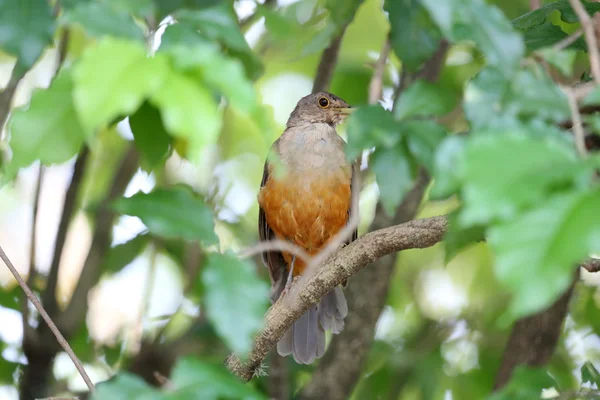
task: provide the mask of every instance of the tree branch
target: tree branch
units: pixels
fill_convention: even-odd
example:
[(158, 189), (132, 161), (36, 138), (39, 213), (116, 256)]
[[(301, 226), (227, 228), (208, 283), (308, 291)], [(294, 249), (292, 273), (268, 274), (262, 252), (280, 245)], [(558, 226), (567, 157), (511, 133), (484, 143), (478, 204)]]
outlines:
[(338, 36), (334, 38), (330, 45), (324, 50), (319, 63), (313, 85), (312, 93), (328, 90), (332, 79), (334, 70), (337, 63), (338, 56), (342, 40), (347, 26), (344, 26)]
[(2, 248), (0, 246), (0, 257), (9, 269), (28, 298), (34, 305), (46, 323), (60, 345), (70, 357), (73, 363), (86, 384), (90, 392), (94, 391), (94, 386), (86, 372), (82, 364), (73, 351), (64, 337), (44, 309), (42, 305), (23, 279), (18, 272)]
[(97, 283), (101, 273), (100, 269), (106, 253), (110, 247), (113, 222), (116, 216), (110, 205), (113, 201), (122, 195), (138, 167), (139, 156), (133, 144), (124, 157), (117, 171), (106, 198), (101, 203), (95, 217), (95, 226), (91, 246), (87, 257), (81, 272), (80, 277), (71, 299), (65, 310), (58, 319), (58, 325), (67, 336), (72, 335), (84, 319), (88, 308), (87, 295), (89, 290)]
[(342, 249), (331, 258), (303, 285), (299, 281), (297, 285), (291, 287), (288, 297), (296, 299), (288, 306), (281, 298), (271, 307), (265, 318), (265, 328), (256, 338), (247, 362), (243, 362), (235, 355), (231, 355), (227, 360), (227, 365), (230, 370), (246, 381), (251, 379), (271, 348), (273, 348), (289, 327), (295, 321), (307, 310), (314, 305), (326, 294), (370, 263), (386, 255), (407, 249), (425, 248), (432, 246), (442, 240), (447, 228), (447, 219), (444, 215), (432, 218), (422, 219), (368, 233)]
[(56, 290), (60, 264), (70, 222), (75, 211), (77, 196), (82, 183), (86, 164), (89, 153), (88, 147), (84, 147), (79, 154), (76, 160), (71, 181), (66, 193), (63, 209), (57, 232), (53, 256), (45, 290), (42, 295), (42, 302), (51, 315), (56, 316), (58, 311), (57, 309)]
[(546, 310), (519, 320), (514, 326), (503, 354), (502, 361), (495, 380), (494, 390), (499, 390), (509, 381), (513, 371), (517, 366), (524, 364), (534, 367), (542, 366), (549, 362), (558, 342), (562, 328), (564, 319), (568, 311), (568, 304), (579, 276), (578, 272), (569, 289), (550, 307)]
[(0, 93), (0, 135), (8, 117), (10, 110), (13, 96), (16, 91), (17, 87), (24, 75), (16, 75), (14, 70), (7, 85)]
[(594, 81), (596, 84), (600, 84), (600, 57), (593, 20), (592, 20), (583, 6), (580, 0), (569, 0), (571, 7), (572, 7), (581, 23), (588, 49), (590, 61), (590, 65)]

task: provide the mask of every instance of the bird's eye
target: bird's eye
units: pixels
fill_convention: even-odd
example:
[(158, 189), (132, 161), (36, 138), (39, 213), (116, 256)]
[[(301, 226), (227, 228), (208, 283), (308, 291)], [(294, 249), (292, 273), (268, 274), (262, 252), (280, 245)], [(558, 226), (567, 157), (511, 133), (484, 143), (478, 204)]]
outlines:
[(322, 108), (326, 108), (328, 107), (330, 103), (328, 99), (324, 97), (321, 97), (318, 101), (319, 106)]

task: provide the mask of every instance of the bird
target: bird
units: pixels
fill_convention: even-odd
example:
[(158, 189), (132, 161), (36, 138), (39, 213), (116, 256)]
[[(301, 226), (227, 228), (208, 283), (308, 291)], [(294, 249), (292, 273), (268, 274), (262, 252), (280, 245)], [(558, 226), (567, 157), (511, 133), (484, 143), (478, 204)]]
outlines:
[[(347, 104), (344, 100), (329, 92), (317, 92), (301, 98), (290, 115), (283, 133), (271, 146), (265, 164), (258, 197), (259, 208), (258, 225), (260, 242), (277, 239), (291, 242), (313, 257), (348, 223), (352, 209), (352, 192), (357, 190), (357, 164), (346, 159), (344, 139), (337, 133), (336, 128), (355, 109)], [(344, 282), (322, 298), (318, 304), (307, 311), (289, 328), (277, 344), (277, 353), (283, 357), (292, 354), (296, 363), (311, 364), (316, 359), (322, 357), (325, 351), (325, 330), (338, 335), (343, 329), (348, 307), (342, 288), (348, 282)], [(271, 282), (270, 301), (274, 304), (280, 296), (287, 294), (292, 282), (305, 272), (306, 261), (292, 254), (280, 251), (262, 252), (262, 261), (268, 268)], [(344, 244), (349, 243), (357, 238), (356, 228)]]

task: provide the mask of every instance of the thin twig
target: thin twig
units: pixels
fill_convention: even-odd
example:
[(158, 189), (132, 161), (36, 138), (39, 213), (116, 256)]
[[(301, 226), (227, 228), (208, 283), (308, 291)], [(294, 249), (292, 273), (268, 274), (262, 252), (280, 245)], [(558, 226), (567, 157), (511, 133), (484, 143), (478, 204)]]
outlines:
[(0, 257), (4, 262), (23, 290), (28, 298), (33, 304), (39, 313), (45, 321), (61, 346), (69, 356), (81, 376), (85, 382), (90, 392), (94, 391), (94, 385), (87, 374), (82, 364), (75, 354), (70, 346), (50, 317), (45, 310), (38, 299), (23, 279), (10, 260), (0, 245)]
[(574, 91), (570, 88), (566, 87), (563, 87), (563, 90), (567, 97), (571, 113), (573, 125), (573, 130), (575, 138), (575, 142), (577, 150), (581, 157), (587, 157), (587, 150), (585, 144), (585, 133), (583, 129), (582, 121)]
[(593, 273), (600, 272), (600, 259), (598, 258), (590, 258), (581, 264), (580, 266), (588, 271), (588, 272)]
[(600, 58), (596, 36), (593, 21), (585, 9), (580, 0), (569, 0), (571, 6), (580, 20), (584, 34), (588, 49), (591, 69), (594, 81), (598, 84), (600, 84)]
[[(38, 169), (38, 172), (34, 194), (34, 200), (32, 208), (32, 219), (30, 241), (30, 255), (29, 253), (30, 263), (27, 281), (27, 286), (31, 287), (37, 273), (36, 266), (36, 257), (37, 227), (37, 216), (39, 207), (41, 186), (43, 180), (44, 168), (41, 162)], [(24, 336), (33, 333), (29, 324), (29, 308), (25, 294), (22, 298), (22, 316)]]
[(258, 243), (238, 253), (238, 257), (245, 258), (266, 252), (277, 251), (285, 252), (298, 257), (307, 263), (311, 262), (312, 258), (307, 252), (300, 247), (288, 241), (276, 239)]
[(561, 50), (566, 48), (572, 44), (576, 41), (581, 37), (583, 33), (583, 29), (578, 29), (577, 31), (556, 43), (551, 47), (556, 50)]
[(369, 85), (368, 100), (369, 104), (376, 104), (379, 99), (381, 98), (383, 89), (383, 76), (389, 53), (390, 49), (390, 42), (388, 38), (385, 43), (381, 51), (378, 59), (375, 65), (375, 68)]

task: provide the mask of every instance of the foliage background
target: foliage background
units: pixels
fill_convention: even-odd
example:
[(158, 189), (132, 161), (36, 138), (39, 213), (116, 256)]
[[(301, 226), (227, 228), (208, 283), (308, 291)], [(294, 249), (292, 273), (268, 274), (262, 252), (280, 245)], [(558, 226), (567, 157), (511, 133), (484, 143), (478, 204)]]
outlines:
[[(12, 109), (3, 133), (0, 243), (41, 298), (96, 383), (118, 376), (98, 388), (95, 398), (266, 398), (273, 389), (272, 370), (243, 386), (221, 364), (230, 351), (246, 353), (267, 309), (268, 276), (260, 263), (239, 260), (234, 253), (257, 242), (257, 193), (267, 150), (280, 133), (297, 100), (310, 92), (322, 52), (343, 31), (339, 55), (329, 90), (354, 105), (366, 105), (375, 64), (389, 35), (392, 51), (384, 68), (382, 105), (363, 108), (340, 129), (354, 155), (376, 145), (361, 195), (361, 234), (367, 231), (376, 213), (390, 219), (423, 166), (435, 177), (433, 188), (419, 209), (418, 217), (441, 215), (458, 209), (446, 241), (428, 249), (399, 253), (375, 336), (350, 399), (481, 399), (491, 394), (514, 321), (550, 307), (570, 285), (574, 265), (599, 248), (600, 191), (591, 176), (599, 161), (578, 156), (570, 133), (555, 125), (571, 118), (567, 99), (558, 86), (589, 79), (586, 43), (581, 37), (565, 50), (552, 47), (579, 28), (568, 1), (545, 1), (534, 15), (529, 1), (436, 0), (282, 0), (269, 2), (197, 0), (64, 0), (60, 2), (0, 0), (0, 108)], [(86, 391), (83, 381), (31, 308), (24, 319), (20, 290), (9, 271), (0, 267), (0, 399), (80, 394)], [(511, 383), (492, 398), (539, 398), (539, 393), (595, 397), (599, 357), (598, 278), (583, 270), (552, 357), (536, 369), (518, 368)], [(442, 36), (452, 42), (437, 84), (407, 79), (434, 53)], [(284, 360), (288, 396), (299, 395), (316, 368)], [(168, 386), (158, 389), (154, 370), (170, 378)], [(591, 135), (600, 124), (594, 114), (586, 116)], [(587, 3), (590, 14), (600, 10), (599, 3)], [(489, 243), (474, 243), (486, 232)], [(28, 330), (40, 340), (28, 343)], [(39, 197), (36, 224), (32, 215)], [(35, 258), (31, 259), (34, 226)]]

